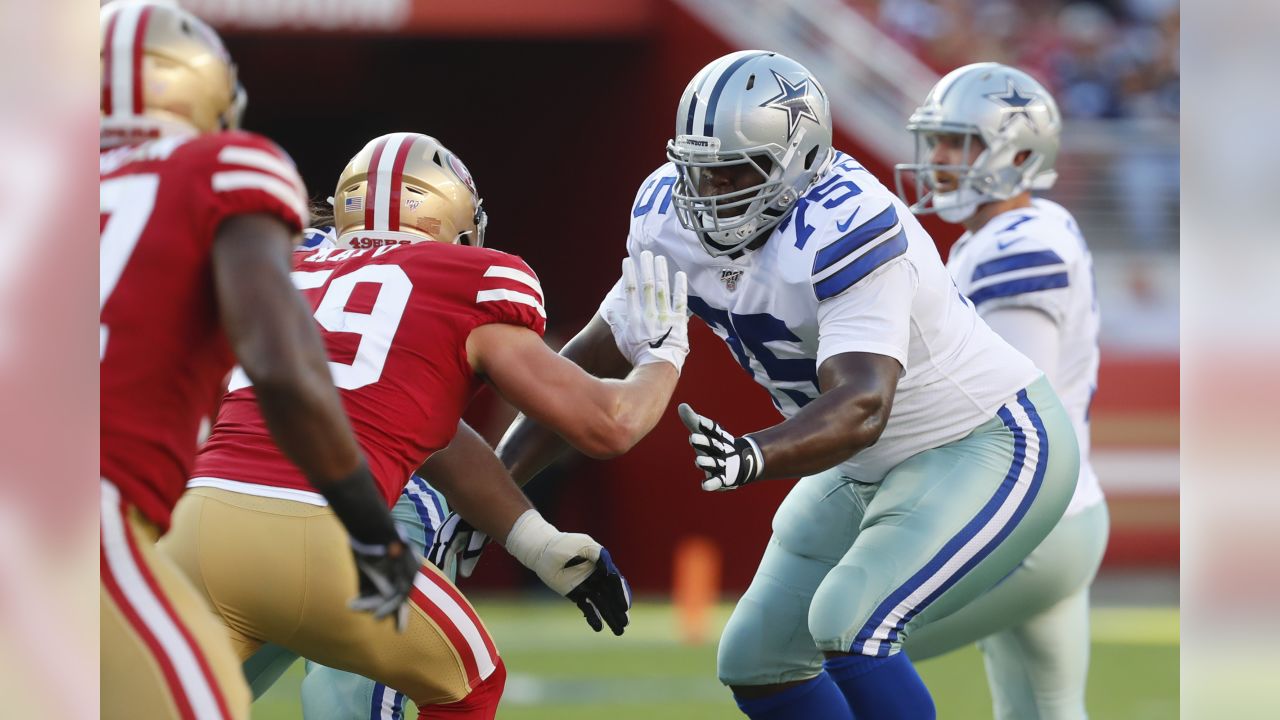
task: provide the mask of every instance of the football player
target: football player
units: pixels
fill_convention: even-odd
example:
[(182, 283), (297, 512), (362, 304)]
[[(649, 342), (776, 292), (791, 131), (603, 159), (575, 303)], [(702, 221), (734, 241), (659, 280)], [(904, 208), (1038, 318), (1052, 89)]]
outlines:
[[(785, 420), (745, 435), (681, 405), (705, 491), (733, 491), (762, 480), (803, 476), (774, 515), (773, 534), (753, 582), (735, 609), (719, 643), (718, 674), (750, 718), (928, 718), (936, 716), (933, 701), (901, 646), (912, 633), (970, 603), (1015, 568), (1061, 518), (1075, 487), (1079, 456), (1069, 418), (1043, 374), (988, 327), (950, 280), (931, 239), (900, 200), (848, 154), (834, 150), (827, 95), (815, 77), (799, 64), (774, 52), (751, 50), (716, 59), (693, 78), (679, 104), (667, 162), (642, 183), (632, 209), (628, 251), (661, 253), (688, 276), (690, 309), (725, 341), (734, 359), (766, 389)], [(625, 371), (628, 364), (615, 339), (622, 326), (625, 290), (620, 284), (605, 298), (599, 313), (563, 351), (596, 375)], [(517, 421), (501, 445), (503, 459), (519, 479), (528, 477), (559, 449), (560, 442), (530, 419)]]
[[(598, 380), (550, 350), (541, 339), (546, 317), (542, 289), (532, 270), (517, 257), (483, 247), (485, 220), (471, 176), (459, 158), (431, 137), (414, 133), (393, 133), (373, 140), (348, 163), (336, 185), (337, 247), (296, 254), (294, 278), (312, 304), (329, 356), (329, 367), (389, 507), (395, 503), (413, 469), (455, 437), (460, 415), (484, 381), (592, 457), (610, 457), (626, 451), (654, 426), (671, 395), (687, 350), (686, 280), (683, 273), (668, 274), (665, 259), (648, 254), (622, 263), (628, 316), (620, 328), (633, 369), (624, 381)], [(187, 495), (175, 510), (174, 528), (160, 546), (195, 582), (217, 611), (243, 660), (269, 641), (332, 668), (358, 673), (404, 693), (418, 705), (420, 717), (493, 718), (506, 674), (492, 640), (470, 604), (433, 565), (423, 564), (414, 581), (409, 605), (397, 618), (405, 633), (345, 611), (345, 599), (357, 577), (335, 560), (337, 525), (322, 496), (310, 491), (270, 441), (254, 400), (256, 388), (242, 373), (234, 372), (209, 439), (197, 457)], [(562, 533), (543, 519), (505, 473), (454, 473), (432, 478), (451, 503), (559, 593), (575, 601), (593, 628), (624, 632), (630, 592), (606, 550), (586, 535)]]
[(416, 570), (412, 552), (399, 537), (332, 385), (318, 331), (290, 279), (290, 251), (305, 220), (305, 191), (291, 160), (267, 138), (235, 130), (244, 99), (232, 63), (217, 35), (199, 19), (172, 5), (120, 2), (101, 7), (100, 310), (101, 428), (101, 712), (105, 718), (247, 718), (250, 698), (231, 647), (201, 596), (153, 544), (166, 531), (193, 462), (199, 423), (234, 360), (260, 389), (255, 400), (296, 472), (339, 516), (334, 563), (355, 574), (351, 551), (369, 582), (361, 589), (360, 606), (391, 614), (404, 604)]
[(1076, 432), (1081, 453), (1079, 482), (1063, 519), (1014, 572), (991, 591), (945, 619), (921, 629), (906, 641), (906, 651), (918, 661), (981, 639), (996, 718), (1086, 718), (1085, 693), (1090, 641), (1088, 591), (1106, 548), (1109, 527), (1107, 507), (1089, 459), (1089, 407), (1097, 384), (1099, 319), (1091, 255), (1073, 217), (1058, 204), (1031, 196), (1031, 190), (1048, 190), (1055, 181), (1061, 119), (1054, 99), (1042, 85), (1021, 70), (995, 63), (978, 63), (957, 69), (940, 80), (909, 120), (908, 128), (916, 137), (916, 162), (896, 167), (899, 194), (906, 200), (906, 177), (915, 176), (915, 214), (937, 213), (943, 220), (963, 225), (966, 232), (952, 249), (947, 270), (987, 324), (1041, 368), (1063, 401)]
[[(450, 581), (456, 581), (457, 554), (449, 555), (447, 563), (442, 555), (429, 553), (437, 534), (448, 516), (457, 524), (458, 516), (449, 514), (448, 500), (425, 479), (440, 475), (460, 477), (486, 474), (506, 477), (507, 473), (486, 442), (464, 422), (459, 422), (457, 433), (447, 448), (433, 454), (409, 480), (392, 510), (392, 514), (417, 552), (436, 564)], [(395, 720), (404, 716), (406, 696), (393, 688), (365, 677), (304, 660), (305, 672), (301, 687), (302, 717), (307, 720)], [(256, 701), (298, 660), (298, 655), (278, 645), (267, 643), (244, 662), (244, 672)], [(336, 247), (336, 222), (331, 204), (316, 204), (311, 212), (314, 226), (303, 231), (303, 241), (296, 250), (305, 251)]]

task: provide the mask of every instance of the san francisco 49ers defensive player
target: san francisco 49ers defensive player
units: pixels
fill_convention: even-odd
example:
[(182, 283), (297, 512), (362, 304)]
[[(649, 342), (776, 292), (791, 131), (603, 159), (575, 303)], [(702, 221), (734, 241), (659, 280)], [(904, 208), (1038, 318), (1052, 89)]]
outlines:
[[(686, 277), (679, 272), (669, 284), (665, 260), (649, 255), (625, 262), (623, 286), (630, 302), (623, 333), (634, 370), (623, 380), (598, 380), (552, 351), (542, 340), (546, 317), (542, 289), (531, 268), (515, 256), (481, 247), (484, 218), (472, 178), (460, 160), (431, 136), (395, 132), (372, 141), (346, 165), (334, 194), (339, 246), (296, 255), (294, 279), (312, 303), (330, 358), (329, 366), (362, 446), (371, 459), (387, 507), (395, 504), (411, 474), (432, 453), (449, 445), (463, 411), (486, 380), (519, 409), (553, 428), (578, 449), (600, 458), (627, 451), (655, 425), (676, 384), (687, 349)], [(192, 480), (161, 549), (192, 577), (225, 622), (242, 659), (269, 641), (322, 664), (365, 676), (404, 693), (417, 704), (421, 718), (493, 718), (506, 672), (492, 640), (471, 605), (438, 569), (426, 562), (415, 578), (404, 633), (343, 610), (355, 574), (334, 558), (343, 551), (340, 527), (320, 496), (271, 443), (248, 377), (235, 372), (211, 435), (197, 458)], [(586, 535), (562, 533), (543, 519), (505, 473), (477, 475), (467, 497), (440, 487), (484, 531), (503, 539), (507, 550), (558, 592), (574, 600), (597, 631), (607, 624), (616, 635), (626, 626), (631, 594), (605, 548)], [(271, 592), (263, 592), (262, 578), (271, 578)]]
[[(358, 604), (382, 617), (403, 606), (417, 566), (381, 500), (327, 372), (323, 347), (311, 316), (290, 282), (290, 250), (305, 219), (305, 191), (290, 159), (266, 138), (233, 130), (244, 102), (232, 63), (218, 37), (197, 18), (171, 5), (122, 2), (102, 7), (102, 143), (100, 199), (101, 540), (101, 709), (103, 718), (247, 718), (250, 698), (236, 658), (207, 605), (178, 569), (154, 550), (189, 476), (200, 422), (235, 359), (256, 384), (261, 412), (301, 477), (318, 489), (346, 525), (365, 581)], [(341, 550), (331, 561), (354, 578), (347, 534), (336, 531)], [(348, 597), (357, 589), (354, 580), (342, 590)]]

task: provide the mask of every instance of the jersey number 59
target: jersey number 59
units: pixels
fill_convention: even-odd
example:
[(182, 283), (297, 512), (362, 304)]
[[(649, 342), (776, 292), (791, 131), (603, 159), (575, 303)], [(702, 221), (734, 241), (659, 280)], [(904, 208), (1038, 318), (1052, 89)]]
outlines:
[[(315, 319), (326, 332), (357, 333), (361, 337), (351, 363), (328, 362), (335, 386), (341, 389), (352, 390), (377, 382), (381, 376), (394, 338), (412, 291), (412, 281), (398, 265), (366, 265), (330, 281), (336, 270), (296, 271), (292, 273), (293, 282), (299, 290), (326, 288), (314, 315)], [(354, 291), (361, 282), (379, 285), (376, 299), (368, 312), (353, 312), (346, 309)], [(251, 381), (238, 365), (231, 376), (228, 392), (251, 386)]]

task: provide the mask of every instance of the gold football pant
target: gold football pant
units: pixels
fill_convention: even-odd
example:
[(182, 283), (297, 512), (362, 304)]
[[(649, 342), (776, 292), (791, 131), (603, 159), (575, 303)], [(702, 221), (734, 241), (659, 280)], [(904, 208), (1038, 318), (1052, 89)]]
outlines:
[(105, 479), (101, 481), (100, 581), (101, 711), (103, 720), (238, 719), (249, 718), (250, 694), (237, 659), (217, 618), (181, 571), (154, 547), (160, 530), (120, 496), (116, 487)]
[(375, 621), (371, 615), (350, 610), (347, 603), (357, 595), (357, 574), (344, 527), (328, 507), (209, 488), (190, 489), (175, 508), (171, 529), (158, 547), (188, 575), (224, 622), (241, 662), (253, 654), (265, 642), (275, 643), (323, 665), (363, 675), (408, 695), (421, 709), (458, 703), (484, 682), (483, 696), (492, 696), (488, 718), (492, 716), (505, 674), (493, 642), (470, 603), (435, 567), (425, 563), (415, 579), (408, 628), (400, 635), (390, 619)]

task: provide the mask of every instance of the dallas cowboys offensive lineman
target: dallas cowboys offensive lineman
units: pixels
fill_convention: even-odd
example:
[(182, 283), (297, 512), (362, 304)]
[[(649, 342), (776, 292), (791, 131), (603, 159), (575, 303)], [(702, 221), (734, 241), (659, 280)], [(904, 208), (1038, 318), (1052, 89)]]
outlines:
[[(633, 208), (627, 251), (661, 253), (688, 275), (690, 308), (724, 340), (741, 366), (769, 391), (785, 422), (736, 438), (711, 420), (681, 406), (707, 490), (732, 490), (757, 480), (803, 476), (776, 513), (773, 535), (753, 583), (735, 610), (719, 645), (719, 673), (748, 717), (759, 718), (927, 718), (935, 715), (931, 697), (900, 647), (911, 632), (966, 605), (1015, 568), (1060, 519), (1075, 486), (1079, 457), (1069, 419), (1042, 374), (983, 323), (949, 278), (929, 237), (900, 200), (851, 157), (832, 149), (828, 99), (806, 68), (774, 52), (744, 51), (721, 57), (694, 76), (680, 102), (667, 162), (643, 182)], [(622, 289), (615, 286), (596, 317), (563, 351), (595, 373), (626, 371), (611, 332), (625, 312)], [(504, 439), (500, 452), (517, 479), (526, 479), (555, 455), (557, 441), (522, 418)]]
[(1097, 381), (1099, 317), (1093, 282), (1091, 254), (1072, 216), (1056, 203), (1031, 197), (1031, 189), (1047, 189), (1054, 183), (1061, 119), (1052, 96), (1027, 73), (994, 62), (962, 66), (941, 79), (911, 118), (907, 128), (916, 135), (916, 162), (897, 166), (898, 192), (905, 198), (903, 177), (915, 175), (917, 201), (910, 209), (917, 214), (936, 213), (945, 221), (962, 224), (968, 231), (953, 248), (947, 269), (987, 323), (1044, 371), (1070, 414), (1082, 452), (1078, 486), (1063, 519), (1027, 559), (994, 589), (946, 619), (926, 627), (907, 641), (906, 650), (918, 661), (978, 640), (986, 661), (996, 718), (1085, 719), (1085, 691), (1089, 652), (1088, 589), (1103, 557), (1108, 534), (1108, 510), (1089, 460), (1089, 407)]

